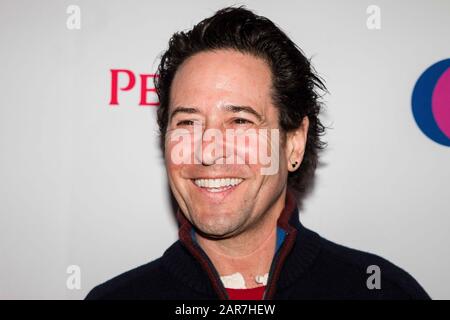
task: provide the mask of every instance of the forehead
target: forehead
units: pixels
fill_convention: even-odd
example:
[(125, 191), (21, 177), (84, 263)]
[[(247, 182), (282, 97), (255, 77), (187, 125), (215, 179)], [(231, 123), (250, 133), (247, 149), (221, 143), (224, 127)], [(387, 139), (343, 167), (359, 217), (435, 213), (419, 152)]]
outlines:
[(265, 105), (270, 104), (271, 72), (269, 67), (265, 61), (250, 54), (243, 53), (233, 50), (220, 50), (216, 51), (201, 52), (187, 59), (179, 68), (175, 75), (172, 85), (170, 95), (171, 106), (183, 105), (188, 106), (194, 106), (201, 109), (222, 104), (246, 104), (254, 106), (256, 108), (264, 108)]

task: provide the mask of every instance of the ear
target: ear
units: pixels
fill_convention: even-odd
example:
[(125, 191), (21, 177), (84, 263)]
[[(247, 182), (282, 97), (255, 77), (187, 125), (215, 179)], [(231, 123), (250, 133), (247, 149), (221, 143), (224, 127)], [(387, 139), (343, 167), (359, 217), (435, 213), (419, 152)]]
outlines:
[(288, 132), (286, 136), (286, 153), (287, 167), (290, 172), (296, 171), (299, 168), (304, 156), (306, 144), (309, 125), (309, 119), (306, 115), (302, 120), (300, 127), (294, 130)]

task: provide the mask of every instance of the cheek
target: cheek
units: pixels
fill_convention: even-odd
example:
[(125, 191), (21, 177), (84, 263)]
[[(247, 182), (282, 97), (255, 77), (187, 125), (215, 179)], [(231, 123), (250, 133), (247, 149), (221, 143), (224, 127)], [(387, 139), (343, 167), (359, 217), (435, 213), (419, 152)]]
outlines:
[(179, 171), (180, 167), (180, 165), (176, 165), (173, 161), (171, 154), (172, 154), (173, 146), (174, 145), (167, 145), (166, 143), (165, 150), (165, 156), (164, 154), (165, 161), (165, 165), (167, 172), (168, 176), (171, 177), (173, 176), (175, 172)]
[(237, 136), (235, 144), (234, 153), (236, 157), (236, 164), (246, 164), (251, 167), (255, 167), (259, 166), (258, 147), (254, 140), (247, 137), (241, 136)]
[(165, 148), (165, 166), (169, 180), (171, 185), (177, 185), (182, 177), (182, 173), (186, 164), (183, 163), (183, 157), (181, 153), (182, 148), (178, 148), (180, 145), (173, 142), (171, 143), (166, 143)]
[(234, 153), (236, 156), (237, 163), (249, 165), (253, 167), (261, 167), (270, 166), (272, 162), (280, 157), (279, 138), (278, 129), (259, 129), (258, 131), (250, 130), (242, 134), (237, 134), (234, 138)]
[(184, 165), (192, 164), (194, 160), (193, 158), (194, 148), (194, 141), (191, 132), (184, 130), (174, 130), (167, 133), (165, 141), (165, 159), (166, 167), (171, 170), (178, 170)]

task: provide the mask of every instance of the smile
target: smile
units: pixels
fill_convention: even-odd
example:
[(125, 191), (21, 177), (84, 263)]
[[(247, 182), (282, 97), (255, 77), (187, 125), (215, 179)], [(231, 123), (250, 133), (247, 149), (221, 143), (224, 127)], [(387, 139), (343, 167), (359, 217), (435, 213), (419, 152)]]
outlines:
[(219, 178), (217, 179), (195, 179), (193, 180), (196, 186), (201, 187), (199, 188), (205, 189), (209, 192), (222, 192), (237, 186), (238, 185), (244, 180), (240, 178)]

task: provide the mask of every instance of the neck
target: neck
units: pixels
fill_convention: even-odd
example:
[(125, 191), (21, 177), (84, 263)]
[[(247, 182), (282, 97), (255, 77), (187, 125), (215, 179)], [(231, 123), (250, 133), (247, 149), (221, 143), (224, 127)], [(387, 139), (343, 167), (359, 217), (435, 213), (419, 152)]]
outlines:
[(277, 221), (284, 207), (286, 194), (283, 192), (280, 197), (266, 212), (258, 223), (257, 223), (250, 229), (230, 238), (224, 239), (210, 239), (197, 233), (197, 240), (199, 244), (206, 253), (213, 263), (220, 276), (228, 276), (236, 273), (240, 273), (244, 279), (246, 288), (253, 288), (262, 285), (256, 281), (256, 277), (264, 275), (268, 273), (275, 253), (277, 232), (276, 234)]

